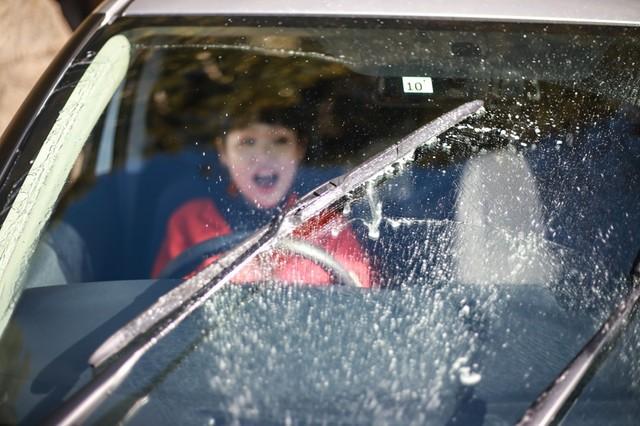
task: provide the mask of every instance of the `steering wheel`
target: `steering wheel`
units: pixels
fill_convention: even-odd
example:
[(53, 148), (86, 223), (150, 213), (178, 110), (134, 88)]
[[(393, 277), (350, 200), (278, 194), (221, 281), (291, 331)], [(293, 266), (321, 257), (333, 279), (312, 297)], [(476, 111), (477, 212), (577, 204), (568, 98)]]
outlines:
[[(160, 279), (173, 278), (182, 278), (197, 268), (202, 262), (211, 257), (229, 250), (239, 244), (253, 233), (245, 231), (228, 234), (208, 239), (188, 248), (168, 263), (159, 275)], [(353, 287), (361, 287), (355, 274), (351, 274), (345, 267), (323, 248), (305, 241), (291, 238), (285, 238), (278, 242), (276, 249), (298, 255), (310, 260), (319, 265), (332, 276), (334, 282)]]

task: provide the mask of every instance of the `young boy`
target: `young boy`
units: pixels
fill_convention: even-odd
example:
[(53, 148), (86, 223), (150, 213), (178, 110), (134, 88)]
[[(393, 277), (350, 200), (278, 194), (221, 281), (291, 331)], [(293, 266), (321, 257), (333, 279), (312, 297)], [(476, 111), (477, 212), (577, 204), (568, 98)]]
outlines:
[[(306, 143), (296, 128), (297, 122), (291, 109), (264, 111), (250, 119), (230, 124), (223, 138), (217, 138), (215, 142), (220, 161), (228, 173), (228, 190), (220, 197), (204, 197), (192, 199), (176, 209), (169, 219), (164, 240), (153, 268), (153, 276), (158, 276), (168, 262), (189, 247), (209, 239), (229, 234), (235, 231), (253, 230), (266, 223), (283, 209), (294, 204), (299, 196), (293, 189), (298, 169), (305, 155)], [(294, 231), (292, 237), (306, 241), (324, 249), (348, 270), (354, 279), (363, 287), (371, 286), (369, 262), (359, 242), (351, 229), (340, 215), (333, 213), (315, 218)], [(331, 278), (328, 272), (312, 261), (302, 257), (275, 252), (258, 258), (234, 276), (234, 281), (253, 282), (268, 279), (289, 283), (330, 284)], [(211, 263), (216, 258), (211, 258), (205, 264)]]

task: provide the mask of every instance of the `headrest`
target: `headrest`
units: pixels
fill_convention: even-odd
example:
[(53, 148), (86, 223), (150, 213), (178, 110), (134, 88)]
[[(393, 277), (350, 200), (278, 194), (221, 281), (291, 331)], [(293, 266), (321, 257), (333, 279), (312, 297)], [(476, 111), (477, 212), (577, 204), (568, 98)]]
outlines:
[(456, 204), (456, 220), (459, 224), (457, 237), (454, 243), (454, 254), (458, 278), (462, 283), (475, 284), (545, 284), (553, 280), (558, 269), (554, 264), (545, 235), (545, 227), (539, 195), (534, 177), (524, 157), (515, 151), (503, 150), (478, 156), (468, 162), (462, 174), (459, 193)]

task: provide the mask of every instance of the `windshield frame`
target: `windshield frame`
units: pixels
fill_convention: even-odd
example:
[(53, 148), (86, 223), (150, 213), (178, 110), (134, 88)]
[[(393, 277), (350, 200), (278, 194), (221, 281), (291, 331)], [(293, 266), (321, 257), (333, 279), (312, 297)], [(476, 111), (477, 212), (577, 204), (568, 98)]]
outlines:
[[(427, 20), (430, 26), (438, 27), (439, 25), (444, 27), (453, 26), (468, 26), (471, 28), (477, 26), (483, 27), (487, 23), (472, 23), (450, 22), (444, 23), (437, 20)], [(250, 25), (258, 22), (275, 24), (276, 20), (280, 21), (282, 18), (270, 17), (254, 17), (250, 18), (246, 18), (241, 25)], [(211, 18), (197, 17), (179, 17), (177, 21), (183, 21), (179, 24), (192, 23), (199, 20), (205, 21), (211, 25)], [(159, 25), (167, 25), (167, 21), (162, 17), (149, 17), (144, 19), (148, 25), (153, 26), (155, 21)], [(125, 26), (132, 26), (138, 22), (138, 18), (131, 17), (118, 21), (119, 25)], [(288, 18), (284, 24), (302, 23), (306, 22), (312, 18)], [(351, 24), (353, 21), (349, 18), (336, 18), (330, 26), (340, 27), (343, 21), (348, 20)], [(218, 17), (217, 20), (221, 23), (232, 22), (237, 22), (236, 18), (226, 18)], [(529, 25), (533, 28), (537, 28), (541, 25), (547, 24), (522, 24), (502, 23), (499, 25), (504, 25), (508, 26), (513, 25)], [(115, 33), (117, 30), (110, 27), (109, 32)], [(412, 23), (405, 23), (407, 28), (411, 28)], [(567, 27), (574, 29), (575, 25), (568, 24)], [(582, 29), (590, 30), (587, 25)], [(613, 30), (616, 31), (620, 30), (620, 27)], [(16, 181), (19, 186), (20, 181)], [(626, 30), (623, 27), (622, 31)], [(5, 134), (5, 139), (8, 137)], [(364, 22), (362, 25), (365, 26)], [(596, 27), (600, 29), (601, 27)]]

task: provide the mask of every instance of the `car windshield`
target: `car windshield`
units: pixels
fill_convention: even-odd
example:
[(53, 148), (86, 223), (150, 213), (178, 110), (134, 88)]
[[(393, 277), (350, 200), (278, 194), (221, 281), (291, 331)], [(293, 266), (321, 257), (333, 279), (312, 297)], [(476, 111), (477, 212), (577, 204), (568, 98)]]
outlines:
[[(115, 394), (95, 413), (92, 421), (148, 423), (338, 423), (477, 424), (515, 423), (540, 392), (562, 371), (628, 290), (629, 272), (640, 247), (640, 31), (626, 27), (391, 20), (231, 18), (125, 18), (99, 33), (71, 65), (37, 118), (14, 170), (15, 189), (2, 209), (0, 239), (11, 250), (0, 261), (6, 326), (0, 348), (6, 421), (40, 421), (89, 378), (88, 358), (104, 340), (172, 288), (213, 264), (329, 180), (337, 188), (348, 172), (455, 107), (479, 98), (484, 110), (461, 121), (395, 163), (356, 183), (328, 206), (291, 225), (290, 231), (243, 264), (208, 302), (147, 354)], [(620, 422), (632, 424), (639, 411), (640, 365), (633, 351), (638, 326), (633, 326), (606, 377), (600, 376), (569, 421), (605, 423), (615, 414)]]

